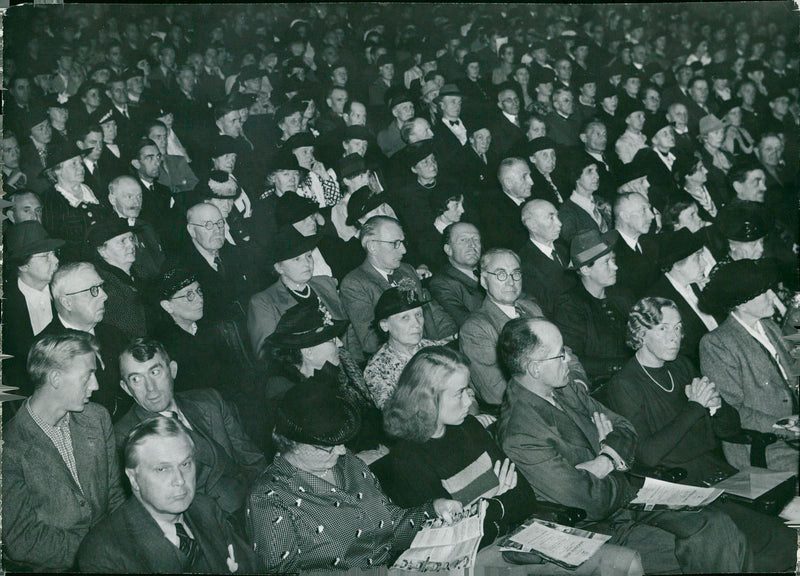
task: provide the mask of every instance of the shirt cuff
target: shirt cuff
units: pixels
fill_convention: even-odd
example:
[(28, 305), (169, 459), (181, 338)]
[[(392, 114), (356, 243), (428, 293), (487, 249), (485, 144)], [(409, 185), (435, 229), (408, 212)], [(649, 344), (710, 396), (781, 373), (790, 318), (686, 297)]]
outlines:
[(600, 453), (608, 455), (612, 460), (614, 465), (614, 469), (620, 471), (624, 471), (628, 470), (628, 466), (624, 459), (622, 459), (619, 455), (613, 448), (606, 444), (602, 444), (601, 447)]

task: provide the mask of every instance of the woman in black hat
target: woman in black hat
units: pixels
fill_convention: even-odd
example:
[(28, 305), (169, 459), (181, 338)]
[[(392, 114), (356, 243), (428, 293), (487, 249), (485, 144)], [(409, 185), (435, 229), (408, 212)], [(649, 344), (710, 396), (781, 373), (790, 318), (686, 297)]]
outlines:
[(412, 509), (402, 509), (390, 501), (382, 491), (376, 478), (364, 462), (344, 447), (358, 432), (360, 420), (358, 411), (332, 387), (315, 383), (301, 383), (285, 394), (277, 409), (273, 440), (279, 452), (272, 463), (256, 482), (248, 500), (248, 534), (268, 573), (281, 573), (320, 570), (327, 572), (354, 569), (365, 569), (389, 564), (409, 546), (422, 523), (435, 515), (448, 519), (462, 510), (460, 502), (439, 498)]
[(43, 195), (43, 214), (42, 223), (51, 235), (65, 239), (66, 243), (62, 250), (62, 261), (66, 262), (91, 259), (91, 254), (84, 243), (88, 230), (92, 225), (104, 219), (109, 219), (113, 217), (109, 210), (100, 202), (94, 192), (84, 184), (85, 169), (82, 160), (83, 155), (88, 154), (91, 150), (82, 151), (75, 144), (69, 144), (48, 154), (48, 165), (42, 173), (54, 183), (54, 187)]
[[(703, 292), (700, 304), (707, 311), (726, 318), (719, 327), (703, 337), (700, 343), (700, 364), (702, 373), (715, 382), (722, 398), (739, 411), (743, 428), (775, 433), (773, 426), (778, 420), (798, 415), (798, 376), (800, 372), (800, 359), (793, 357), (778, 325), (771, 320), (775, 305), (775, 295), (773, 291), (779, 280), (779, 269), (774, 259), (744, 259), (718, 265)], [(796, 449), (783, 442), (778, 442), (767, 447), (767, 468), (797, 472), (798, 453)], [(748, 447), (740, 445), (724, 445), (727, 460), (738, 468), (749, 465)]]
[(261, 356), (264, 360), (265, 382), (263, 395), (271, 406), (298, 383), (309, 382), (332, 385), (337, 388), (359, 411), (363, 424), (358, 434), (346, 444), (356, 452), (378, 448), (383, 440), (382, 421), (380, 413), (375, 406), (365, 385), (363, 374), (348, 352), (342, 348), (342, 339), (348, 326), (348, 321), (335, 319), (327, 309), (311, 302), (297, 304), (286, 311), (280, 319), (274, 331), (264, 342)]
[(322, 207), (335, 205), (342, 197), (337, 177), (333, 169), (328, 169), (314, 157), (315, 143), (314, 136), (309, 132), (301, 132), (291, 136), (285, 143), (284, 148), (291, 151), (297, 159), (299, 165), (303, 170), (300, 182), (296, 191), (298, 195), (309, 198), (315, 201)]
[(422, 306), (427, 302), (418, 300), (413, 290), (405, 290), (401, 287), (391, 287), (383, 293), (376, 304), (374, 322), (378, 333), (384, 336), (387, 340), (369, 361), (364, 372), (365, 381), (376, 406), (382, 409), (394, 392), (400, 373), (414, 354), (423, 348), (444, 344), (448, 340), (434, 341), (423, 338), (424, 321)]

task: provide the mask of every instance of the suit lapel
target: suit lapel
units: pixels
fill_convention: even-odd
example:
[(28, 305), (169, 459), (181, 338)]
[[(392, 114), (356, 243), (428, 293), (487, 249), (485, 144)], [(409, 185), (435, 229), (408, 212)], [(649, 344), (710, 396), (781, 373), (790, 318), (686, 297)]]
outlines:
[(136, 543), (135, 547), (143, 552), (141, 557), (145, 564), (149, 565), (150, 573), (181, 573), (183, 568), (178, 549), (166, 538), (160, 527), (134, 496), (124, 506), (124, 511), (127, 530), (131, 541)]
[[(103, 453), (104, 438), (102, 438), (97, 428), (89, 426), (85, 418), (80, 415), (72, 413), (70, 417), (70, 433), (79, 481), (87, 497), (91, 497), (88, 492), (96, 485), (95, 477), (97, 472), (95, 462), (91, 455)], [(98, 495), (97, 500), (103, 501), (102, 495)]]

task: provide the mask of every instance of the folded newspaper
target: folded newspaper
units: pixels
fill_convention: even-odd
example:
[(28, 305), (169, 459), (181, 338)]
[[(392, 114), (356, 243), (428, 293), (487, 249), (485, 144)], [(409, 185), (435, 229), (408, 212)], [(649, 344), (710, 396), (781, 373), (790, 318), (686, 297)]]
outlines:
[(611, 536), (582, 530), (535, 518), (530, 518), (513, 532), (499, 541), (500, 551), (532, 552), (553, 563), (570, 570), (577, 568), (594, 555)]
[(439, 518), (427, 520), (412, 542), (411, 547), (400, 556), (391, 568), (395, 569), (424, 572), (434, 572), (450, 570), (460, 570), (474, 566), (479, 544), (483, 536), (483, 522), (486, 514), (487, 502), (482, 499), (467, 507), (449, 523)]
[(712, 487), (698, 487), (673, 483), (646, 477), (643, 487), (639, 489), (636, 497), (628, 504), (629, 508), (647, 511), (669, 509), (673, 510), (688, 509), (700, 509), (714, 501), (722, 494), (723, 490)]
[(785, 524), (791, 528), (796, 528), (800, 527), (800, 497), (795, 496), (784, 508), (779, 515), (785, 522)]

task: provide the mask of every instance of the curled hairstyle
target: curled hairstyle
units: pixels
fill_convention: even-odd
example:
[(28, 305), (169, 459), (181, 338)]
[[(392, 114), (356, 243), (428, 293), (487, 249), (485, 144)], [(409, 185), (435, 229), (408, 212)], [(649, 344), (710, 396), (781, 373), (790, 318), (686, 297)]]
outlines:
[(629, 347), (636, 351), (642, 348), (645, 334), (652, 328), (660, 324), (663, 319), (663, 308), (670, 308), (679, 313), (677, 306), (672, 300), (658, 297), (647, 297), (638, 301), (632, 309), (629, 315), (627, 326), (626, 342)]
[(469, 364), (468, 358), (459, 352), (443, 346), (431, 346), (418, 351), (406, 365), (399, 378), (395, 392), (384, 407), (384, 429), (391, 436), (416, 442), (423, 443), (430, 439), (436, 430), (439, 410), (439, 397), (448, 378), (460, 370), (468, 370)]
[(41, 388), (45, 383), (49, 374), (54, 371), (67, 370), (75, 357), (88, 354), (92, 354), (102, 363), (99, 356), (100, 352), (99, 344), (93, 335), (87, 332), (68, 330), (63, 334), (45, 335), (36, 339), (28, 353), (27, 360), (27, 372), (36, 389)]
[(518, 318), (507, 322), (501, 333), (498, 344), (498, 352), (500, 359), (510, 376), (520, 375), (526, 372), (529, 357), (544, 344), (532, 327), (536, 323), (526, 318)]
[(124, 459), (124, 467), (127, 469), (133, 469), (137, 467), (138, 463), (138, 453), (137, 448), (149, 438), (154, 437), (168, 438), (171, 437), (185, 437), (191, 446), (193, 455), (195, 446), (187, 430), (181, 422), (177, 419), (159, 415), (141, 422), (134, 427), (128, 434), (126, 439), (123, 453)]

